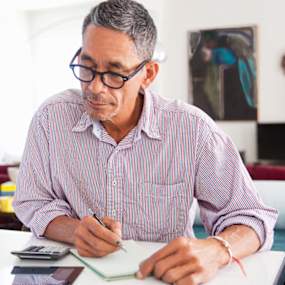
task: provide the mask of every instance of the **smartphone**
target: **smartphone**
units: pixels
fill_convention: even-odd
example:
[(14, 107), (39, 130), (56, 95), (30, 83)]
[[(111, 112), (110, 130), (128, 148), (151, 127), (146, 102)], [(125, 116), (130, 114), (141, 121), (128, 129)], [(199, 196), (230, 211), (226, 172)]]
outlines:
[(274, 285), (284, 285), (285, 283), (285, 258), (284, 258), (282, 263), (277, 274), (275, 278)]
[(33, 259), (52, 260), (57, 260), (65, 256), (69, 253), (70, 248), (62, 246), (46, 246), (36, 245), (32, 245), (20, 251), (11, 251), (11, 254), (17, 255), (19, 258), (24, 259)]

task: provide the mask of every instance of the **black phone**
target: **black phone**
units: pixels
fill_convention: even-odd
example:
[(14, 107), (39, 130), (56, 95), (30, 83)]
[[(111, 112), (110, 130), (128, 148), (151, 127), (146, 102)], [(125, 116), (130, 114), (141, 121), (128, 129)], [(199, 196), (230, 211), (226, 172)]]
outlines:
[(56, 260), (61, 258), (68, 254), (70, 248), (62, 246), (46, 246), (36, 245), (32, 245), (20, 251), (11, 251), (11, 254), (17, 255), (19, 258), (24, 259), (33, 259), (52, 260)]
[(285, 258), (284, 258), (282, 263), (276, 276), (274, 283), (274, 285), (284, 285), (285, 283)]

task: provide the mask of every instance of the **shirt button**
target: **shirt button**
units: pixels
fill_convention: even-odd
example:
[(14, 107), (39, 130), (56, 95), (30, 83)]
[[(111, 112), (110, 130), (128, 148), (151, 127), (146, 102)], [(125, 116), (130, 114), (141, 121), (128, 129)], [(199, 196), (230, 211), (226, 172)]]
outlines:
[(116, 180), (113, 180), (112, 185), (114, 186), (118, 185), (117, 184)]
[(112, 210), (112, 215), (115, 216), (116, 214), (116, 210)]

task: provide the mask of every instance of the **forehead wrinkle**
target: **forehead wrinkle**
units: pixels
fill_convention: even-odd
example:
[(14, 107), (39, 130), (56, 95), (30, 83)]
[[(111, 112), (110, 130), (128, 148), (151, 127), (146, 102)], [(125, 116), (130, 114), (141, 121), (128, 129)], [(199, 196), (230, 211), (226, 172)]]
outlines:
[(95, 63), (97, 64), (96, 68), (99, 68), (103, 70), (110, 70), (114, 69), (114, 72), (128, 72), (140, 61), (140, 57), (138, 57), (137, 50), (133, 40), (129, 36), (124, 33), (107, 28), (103, 27), (99, 27), (95, 25), (89, 25), (86, 30), (83, 36), (82, 47), (87, 55), (93, 59), (92, 61), (85, 61), (88, 63)]
[(113, 68), (125, 70), (128, 68), (120, 61), (112, 61), (112, 60), (108, 62), (107, 61), (106, 65), (109, 69), (109, 67)]
[[(114, 68), (119, 69), (125, 71), (129, 70), (127, 69), (129, 68), (125, 65), (119, 60), (115, 60), (117, 59), (114, 60), (102, 61), (102, 65), (107, 68)], [(80, 57), (81, 60), (84, 61), (89, 61), (95, 66), (93, 67), (98, 67), (99, 64), (98, 64), (97, 60), (89, 55), (85, 52), (82, 52), (82, 54)]]
[(80, 56), (80, 60), (83, 61), (88, 61), (92, 62), (96, 67), (97, 65), (97, 64), (96, 60), (86, 53), (84, 52), (82, 52)]

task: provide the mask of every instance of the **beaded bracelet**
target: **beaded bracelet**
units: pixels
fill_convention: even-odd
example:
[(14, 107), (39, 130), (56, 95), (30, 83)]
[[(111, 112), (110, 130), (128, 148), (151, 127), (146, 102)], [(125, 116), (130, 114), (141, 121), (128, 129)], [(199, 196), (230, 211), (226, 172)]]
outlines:
[(228, 260), (227, 265), (231, 264), (233, 260), (234, 261), (239, 265), (239, 266), (244, 276), (246, 276), (246, 273), (242, 263), (241, 262), (238, 258), (234, 257), (232, 251), (231, 246), (228, 241), (218, 236), (209, 236), (208, 239), (214, 239), (220, 242), (226, 249), (228, 253), (229, 257), (229, 262)]

